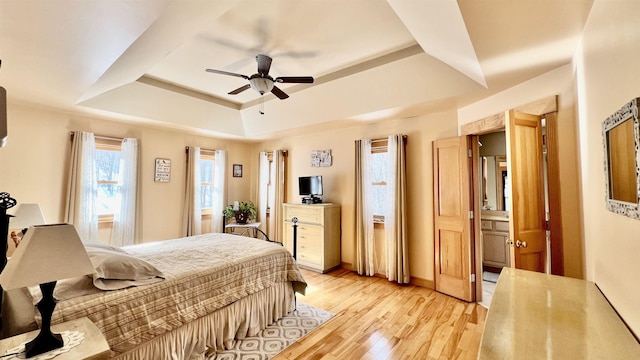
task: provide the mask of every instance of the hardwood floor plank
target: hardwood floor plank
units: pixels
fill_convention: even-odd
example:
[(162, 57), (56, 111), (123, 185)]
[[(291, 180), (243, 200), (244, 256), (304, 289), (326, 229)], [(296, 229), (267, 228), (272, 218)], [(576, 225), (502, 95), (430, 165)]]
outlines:
[(337, 269), (325, 275), (302, 270), (303, 274), (309, 285), (306, 296), (298, 296), (299, 301), (327, 310), (335, 314), (333, 318), (283, 351), (273, 360), (295, 359), (476, 359), (486, 318), (486, 309), (474, 303), (468, 303), (436, 292), (432, 290), (411, 285), (399, 285), (379, 277), (362, 277), (349, 270)]

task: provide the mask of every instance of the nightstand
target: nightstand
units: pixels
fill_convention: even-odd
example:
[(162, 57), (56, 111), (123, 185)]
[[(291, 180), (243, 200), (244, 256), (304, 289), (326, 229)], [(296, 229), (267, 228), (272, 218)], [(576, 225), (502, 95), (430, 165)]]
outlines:
[[(85, 334), (85, 337), (80, 344), (72, 348), (67, 352), (61, 354), (53, 358), (55, 360), (69, 360), (86, 359), (97, 360), (109, 358), (110, 352), (109, 346), (105, 338), (98, 328), (86, 317), (59, 324), (53, 325), (51, 327), (52, 332), (57, 333), (64, 331), (79, 331)], [(0, 349), (2, 349), (1, 357), (6, 350), (19, 346), (21, 344), (31, 340), (36, 337), (40, 330), (39, 329), (28, 333), (18, 335), (5, 339), (0, 340)]]

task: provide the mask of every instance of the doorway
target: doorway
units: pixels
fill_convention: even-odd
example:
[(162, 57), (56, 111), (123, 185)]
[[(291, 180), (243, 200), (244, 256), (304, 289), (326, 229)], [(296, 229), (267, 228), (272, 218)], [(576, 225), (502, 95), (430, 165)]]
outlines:
[(478, 155), (479, 173), (477, 177), (480, 191), (477, 195), (475, 201), (479, 202), (480, 212), (481, 262), (482, 270), (478, 277), (481, 283), (482, 295), (479, 299), (480, 304), (488, 307), (496, 285), (499, 274), (503, 268), (511, 266), (509, 238), (509, 179), (507, 165), (506, 134), (503, 130), (478, 136)]
[[(508, 238), (499, 243), (507, 245), (502, 249), (509, 249), (509, 266), (542, 272), (548, 267), (545, 263), (546, 255), (550, 254), (552, 274), (563, 275), (562, 231), (560, 207), (559, 178), (559, 164), (557, 136), (557, 103), (555, 96), (461, 126), (461, 137), (436, 140), (433, 144), (434, 170), (434, 212), (435, 290), (468, 301), (481, 301), (482, 295), (483, 249), (481, 233), (483, 225), (488, 230), (506, 230), (508, 224)], [(484, 218), (492, 222), (480, 221), (485, 199), (480, 197), (479, 135), (506, 130), (507, 150), (507, 171), (505, 176), (498, 162), (496, 178), (504, 180), (510, 196), (503, 196), (503, 201), (510, 210), (507, 221), (503, 218)], [(542, 113), (546, 118), (547, 170), (543, 165)], [(551, 228), (551, 248), (547, 250), (547, 228)], [(546, 188), (543, 176), (546, 172), (548, 179)], [(545, 192), (550, 200), (547, 207)], [(501, 258), (506, 262), (506, 254)]]
[[(557, 275), (564, 275), (564, 266), (562, 230), (560, 206), (559, 171), (559, 164), (557, 134), (558, 128), (554, 97), (548, 101), (549, 105), (542, 121), (543, 131), (541, 150), (542, 155), (543, 193), (542, 201), (544, 208), (544, 219), (540, 220), (544, 222), (544, 252), (547, 256), (543, 267), (536, 270)], [(496, 208), (492, 207), (494, 202), (486, 200), (481, 194), (475, 201), (479, 205), (475, 207), (483, 218), (494, 221), (490, 222), (481, 220), (476, 236), (481, 241), (476, 241), (476, 274), (482, 274), (487, 267), (498, 264), (484, 261), (488, 250), (491, 260), (501, 260), (505, 258), (497, 256), (498, 242), (495, 236), (501, 234), (495, 230), (505, 229), (505, 222), (499, 222), (507, 219), (510, 232), (513, 236), (513, 222), (509, 212), (504, 213), (509, 207), (499, 208), (499, 200), (495, 200)], [(493, 122), (493, 126), (476, 127), (471, 133), (483, 134), (481, 138), (487, 142), (485, 135), (502, 131), (503, 127)], [(478, 301), (482, 298), (483, 283), (479, 280), (476, 284), (476, 290)], [(500, 174), (504, 174), (504, 170), (498, 169), (496, 179), (496, 194), (499, 194), (499, 186)], [(514, 264), (512, 257), (508, 266), (527, 268), (526, 263)], [(493, 250), (483, 240), (493, 240), (494, 244)], [(512, 242), (514, 240), (507, 238), (510, 247), (518, 246)], [(483, 236), (483, 231), (489, 233), (494, 238)], [(486, 164), (491, 165), (491, 160), (487, 160)], [(505, 178), (510, 179), (508, 171)], [(528, 199), (535, 203), (536, 199)], [(479, 192), (483, 195), (483, 188)], [(507, 204), (510, 199), (505, 198)], [(525, 190), (519, 192), (526, 194)], [(481, 135), (476, 135), (477, 140)], [(509, 186), (508, 180), (505, 186)], [(478, 161), (482, 164), (482, 159)], [(516, 238), (522, 236), (518, 234)]]
[[(475, 201), (480, 203), (480, 229), (482, 260), (481, 284), (482, 292), (481, 303), (488, 307), (499, 275), (503, 268), (513, 266), (511, 258), (511, 249), (510, 232), (512, 227), (510, 223), (510, 179), (507, 161), (506, 133), (502, 130), (478, 136), (479, 173), (477, 177), (480, 190)], [(552, 255), (550, 249), (550, 233), (548, 225), (549, 216), (548, 179), (548, 171), (546, 141), (546, 120), (544, 115), (541, 120), (542, 130), (542, 174), (544, 210), (545, 234), (544, 269), (539, 269), (549, 274)]]

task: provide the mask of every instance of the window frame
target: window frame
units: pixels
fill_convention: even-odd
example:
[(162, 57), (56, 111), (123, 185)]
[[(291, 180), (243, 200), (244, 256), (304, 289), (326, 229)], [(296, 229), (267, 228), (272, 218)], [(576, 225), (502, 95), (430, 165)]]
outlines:
[[(96, 136), (95, 139), (95, 147), (96, 151), (107, 151), (122, 152), (122, 140), (108, 138), (104, 138)], [(113, 224), (114, 218), (114, 213), (108, 214), (98, 215), (98, 220), (99, 226), (108, 226)], [(119, 181), (107, 180), (96, 179), (96, 184), (99, 185), (103, 184), (120, 185)]]
[[(377, 139), (371, 139), (371, 154), (386, 153), (388, 152), (388, 138), (381, 138)], [(384, 224), (385, 220), (384, 215), (374, 214), (373, 219), (374, 224)], [(385, 181), (381, 181), (377, 182), (372, 180), (372, 186), (385, 186), (386, 188), (387, 182)]]
[[(200, 149), (200, 161), (204, 160), (213, 162), (213, 166), (215, 167), (215, 151), (212, 150)], [(201, 219), (206, 220), (211, 219), (213, 215), (213, 207), (205, 208), (201, 208)], [(204, 185), (209, 185), (213, 187), (215, 185), (212, 177), (212, 183), (200, 181), (201, 192)]]

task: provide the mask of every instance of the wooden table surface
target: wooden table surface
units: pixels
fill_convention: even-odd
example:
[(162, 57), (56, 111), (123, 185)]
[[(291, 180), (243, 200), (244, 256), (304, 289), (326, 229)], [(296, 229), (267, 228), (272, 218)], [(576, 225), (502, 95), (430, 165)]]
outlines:
[(593, 282), (509, 268), (504, 268), (499, 278), (488, 312), (479, 357), (483, 359), (640, 359), (640, 345), (626, 326)]

